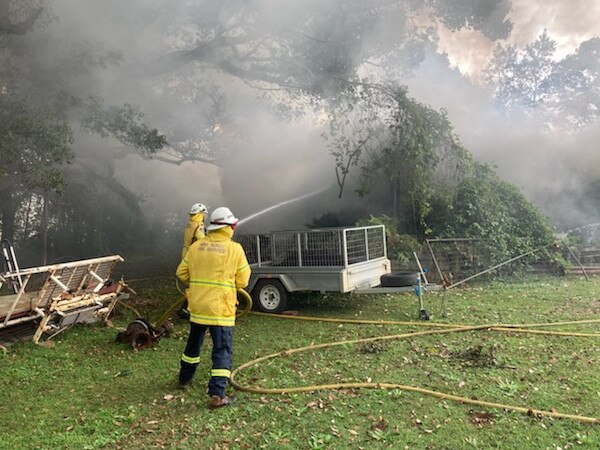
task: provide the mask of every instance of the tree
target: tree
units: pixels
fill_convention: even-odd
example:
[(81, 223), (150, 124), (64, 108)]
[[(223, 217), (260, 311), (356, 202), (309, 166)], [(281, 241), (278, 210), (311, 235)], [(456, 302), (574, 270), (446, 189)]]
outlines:
[[(141, 156), (175, 164), (193, 161), (219, 164), (217, 148), (237, 145), (244, 135), (242, 118), (237, 117), (227, 103), (240, 96), (239, 82), (248, 86), (248, 91), (265, 95), (281, 109), (294, 109), (293, 100), (298, 111), (305, 109), (310, 101), (335, 98), (355, 80), (359, 71), (367, 67), (376, 67), (402, 75), (423, 58), (422, 46), (435, 38), (435, 28), (414, 19), (429, 15), (431, 22), (439, 20), (452, 29), (467, 28), (480, 30), (489, 37), (505, 37), (510, 30), (508, 0), (497, 1), (413, 0), (409, 1), (369, 0), (362, 2), (335, 0), (330, 2), (286, 0), (274, 4), (263, 0), (233, 0), (217, 3), (207, 0), (181, 2), (176, 9), (166, 0), (129, 2), (125, 8), (135, 9), (141, 20), (131, 20), (133, 38), (145, 33), (158, 37), (150, 43), (157, 47), (146, 62), (134, 64), (122, 54), (129, 50), (105, 48), (100, 44), (78, 39), (59, 53), (51, 67), (38, 49), (56, 50), (52, 33), (25, 34), (25, 40), (8, 42), (9, 47), (19, 46), (21, 59), (9, 52), (9, 63), (26, 66), (28, 89), (66, 92), (79, 99), (102, 95), (94, 91), (92, 70), (110, 68), (120, 73), (118, 80), (120, 91), (129, 90), (132, 96), (148, 99), (144, 109), (148, 118), (167, 137), (164, 145), (148, 153), (126, 145), (115, 149), (114, 156), (121, 157), (136, 152)], [(0, 0), (9, 17), (5, 24), (22, 24), (19, 30), (31, 31), (36, 18), (45, 15), (44, 3), (33, 0), (22, 2)], [(109, 3), (103, 11), (121, 20), (123, 15), (119, 5)], [(15, 10), (18, 3), (23, 11), (22, 18), (10, 17), (10, 9)], [(47, 29), (57, 22), (51, 14), (47, 14)], [(174, 109), (182, 114), (171, 114)], [(67, 10), (57, 12), (69, 15)]]
[(278, 114), (302, 114), (311, 106), (328, 108), (328, 102), (336, 103), (346, 90), (359, 80), (359, 75), (364, 71), (384, 73), (402, 77), (424, 58), (424, 45), (436, 39), (434, 23), (439, 20), (452, 29), (476, 29), (493, 38), (506, 37), (510, 30), (509, 1), (453, 0), (370, 0), (358, 2), (305, 0), (285, 0), (275, 3), (262, 0), (203, 1), (181, 2), (179, 8), (172, 8), (162, 0), (148, 6), (146, 1), (135, 7), (143, 15), (151, 16), (156, 28), (163, 31), (175, 48), (164, 45), (156, 56), (133, 70), (147, 93), (148, 83), (158, 81), (164, 86), (153, 101), (153, 105), (174, 105), (175, 99), (181, 99), (177, 106), (186, 114), (168, 117), (162, 111), (174, 108), (150, 108), (149, 116), (165, 131), (170, 145), (160, 152), (169, 152), (168, 159), (177, 163), (197, 160), (218, 164), (219, 158), (214, 147), (238, 147), (248, 131), (244, 129), (247, 120), (229, 106), (244, 96), (259, 96), (267, 107), (275, 106)]
[(430, 202), (437, 186), (441, 183), (455, 183), (463, 165), (468, 162), (469, 158), (452, 132), (452, 127), (444, 111), (439, 112), (409, 97), (405, 88), (394, 85), (386, 86), (362, 86), (356, 90), (356, 97), (340, 105), (331, 118), (329, 131), (326, 136), (329, 141), (329, 147), (336, 160), (336, 173), (341, 196), (352, 166), (360, 170), (357, 192), (361, 197), (382, 197), (382, 184), (388, 185), (382, 198), (388, 198), (392, 208), (392, 216), (401, 223), (401, 230), (422, 236), (429, 232), (425, 219), (431, 210)]
[[(19, 14), (14, 14), (12, 9), (15, 5), (9, 0), (0, 0), (0, 35), (23, 35), (30, 31), (36, 22), (40, 17), (44, 11), (44, 8), (37, 2), (29, 0), (23, 0), (20, 5), (22, 9)], [(13, 17), (16, 15), (21, 17)]]
[[(90, 173), (77, 164), (69, 166), (68, 175), (73, 187), (81, 175), (118, 184), (118, 180), (109, 175), (117, 159), (132, 154), (173, 164), (193, 161), (219, 165), (223, 153), (239, 144), (249, 132), (246, 117), (238, 112), (240, 101), (256, 104), (255, 99), (266, 99), (264, 108), (276, 108), (290, 115), (307, 111), (312, 106), (319, 108), (335, 107), (345, 95), (363, 82), (361, 78), (366, 70), (375, 79), (382, 73), (404, 74), (422, 59), (422, 46), (436, 38), (433, 23), (439, 20), (452, 29), (466, 27), (480, 30), (491, 37), (505, 35), (511, 29), (506, 19), (508, 0), (501, 0), (494, 9), (489, 1), (473, 0), (458, 3), (453, 0), (415, 0), (407, 1), (369, 0), (362, 2), (335, 0), (331, 2), (286, 0), (275, 3), (262, 0), (183, 1), (175, 8), (167, 0), (111, 2), (94, 11), (115, 18), (104, 22), (101, 36), (124, 33), (126, 39), (113, 39), (111, 45), (91, 40), (85, 32), (66, 33), (60, 28), (62, 19), (70, 17), (69, 11), (60, 3), (47, 3), (42, 0), (0, 0), (0, 37), (0, 90), (25, 105), (42, 105), (56, 121), (65, 124), (75, 138), (71, 146), (74, 160), (81, 162), (84, 152)], [(57, 227), (67, 208), (55, 197), (51, 203), (49, 227)], [(11, 200), (16, 211), (27, 207), (40, 192), (28, 188), (27, 195)], [(102, 146), (81, 146), (84, 131), (106, 139)], [(141, 52), (130, 51), (131, 43), (140, 36), (152, 38)], [(136, 10), (135, 18), (124, 19), (123, 11)], [(425, 15), (431, 19), (426, 25), (415, 19)], [(126, 24), (121, 28), (110, 29), (113, 23)], [(85, 201), (72, 194), (73, 202)], [(57, 161), (56, 170), (65, 169)], [(2, 222), (11, 222), (7, 214)]]
[(477, 163), (456, 137), (444, 111), (437, 111), (410, 98), (404, 88), (390, 85), (385, 88), (381, 86), (362, 86), (353, 101), (341, 105), (332, 119), (328, 135), (330, 151), (335, 155), (340, 191), (344, 188), (352, 169), (358, 169), (357, 190), (360, 196), (368, 197), (372, 214), (388, 213), (392, 204), (394, 222), (399, 231), (421, 238), (428, 236), (482, 238), (488, 254), (497, 262), (551, 243), (553, 238), (548, 219), (514, 186), (500, 179), (490, 167)]
[(580, 44), (576, 52), (568, 55), (559, 62), (554, 81), (557, 85), (562, 87), (559, 94), (560, 113), (567, 118), (565, 122), (572, 124), (576, 127), (584, 126), (596, 121), (600, 115), (600, 38), (594, 38)]
[[(408, 1), (370, 0), (359, 2), (306, 0), (301, 2), (290, 0), (279, 1), (275, 8), (272, 3), (259, 0), (236, 0), (217, 4), (206, 0), (164, 15), (165, 22), (172, 24), (170, 31), (185, 42), (184, 49), (170, 52), (143, 69), (155, 74), (172, 71), (190, 62), (197, 61), (250, 82), (264, 82), (286, 87), (291, 90), (304, 90), (311, 87), (323, 92), (321, 82), (343, 82), (353, 76), (357, 68), (367, 61), (374, 62), (391, 53), (411, 55), (404, 49), (434, 36), (431, 24), (418, 25), (414, 18), (426, 14), (433, 20), (439, 20), (452, 29), (468, 28), (481, 30), (485, 35), (496, 39), (509, 36), (511, 25), (507, 18), (510, 8), (510, 1), (478, 0), (418, 0)], [(165, 5), (159, 4), (157, 8), (163, 9)]]
[(73, 142), (71, 130), (65, 122), (55, 120), (48, 111), (37, 110), (16, 100), (11, 99), (9, 94), (0, 95), (0, 201), (2, 217), (2, 238), (12, 240), (14, 236), (14, 217), (20, 202), (28, 191), (47, 192), (61, 190), (65, 182), (62, 170), (64, 164), (70, 162), (73, 156), (70, 146)]
[[(73, 128), (81, 127), (102, 137), (112, 137), (146, 156), (152, 155), (166, 144), (165, 137), (142, 122), (143, 117), (138, 108), (128, 105), (106, 107), (98, 98), (91, 96), (82, 99), (78, 94), (80, 83), (71, 83), (76, 79), (89, 76), (89, 67), (101, 67), (118, 59), (114, 53), (86, 48), (62, 54), (58, 65), (40, 52), (34, 44), (41, 44), (32, 36), (36, 30), (36, 25), (45, 15), (44, 3), (35, 1), (15, 2), (0, 0), (0, 31), (0, 138), (0, 210), (2, 222), (2, 238), (12, 240), (17, 235), (27, 239), (33, 235), (42, 237), (36, 241), (42, 245), (43, 260), (46, 260), (47, 241), (49, 227), (64, 232), (70, 228), (62, 227), (52, 208), (59, 205), (58, 195), (64, 193), (68, 183), (78, 179), (77, 172), (82, 166), (67, 166), (77, 158)], [(43, 211), (41, 216), (30, 213), (33, 202), (39, 202)], [(38, 229), (33, 231), (33, 219), (37, 219)], [(23, 218), (23, 223), (15, 223), (16, 218)], [(20, 213), (27, 204), (26, 213)], [(22, 225), (23, 230), (19, 230), (17, 225)], [(83, 204), (90, 199), (82, 199)], [(87, 184), (92, 184), (88, 177)]]
[(556, 50), (556, 42), (549, 37), (545, 30), (533, 43), (529, 44), (522, 50), (513, 45), (504, 46), (500, 44), (496, 47), (492, 60), (484, 72), (484, 80), (492, 87), (495, 99), (501, 105), (509, 109), (516, 107), (534, 108), (541, 106), (550, 107), (552, 103), (556, 101), (556, 87), (553, 82), (558, 67), (553, 58)]
[(494, 56), (484, 72), (484, 80), (492, 90), (497, 103), (509, 111), (517, 109), (525, 112), (538, 114), (554, 127), (568, 131), (572, 131), (595, 121), (600, 113), (600, 39), (596, 38), (583, 42), (575, 52), (566, 56), (561, 60), (555, 59), (556, 42), (544, 31), (535, 41), (520, 49), (513, 45), (498, 45), (494, 52)]
[(512, 24), (507, 17), (510, 11), (512, 2), (507, 1), (487, 0), (472, 1), (454, 0), (434, 0), (426, 3), (433, 8), (440, 21), (452, 30), (457, 30), (462, 28), (466, 28), (476, 30), (481, 30), (484, 35), (493, 40), (506, 38), (512, 29)]

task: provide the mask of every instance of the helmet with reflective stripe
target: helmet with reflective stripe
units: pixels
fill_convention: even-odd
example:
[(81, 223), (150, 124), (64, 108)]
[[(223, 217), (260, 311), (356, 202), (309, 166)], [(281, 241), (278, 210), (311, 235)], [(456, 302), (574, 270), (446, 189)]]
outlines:
[(235, 226), (239, 220), (239, 219), (235, 217), (229, 208), (225, 207), (218, 207), (211, 213), (210, 223), (207, 228), (208, 231), (223, 228), (227, 226)]
[(204, 205), (200, 203), (193, 204), (190, 210), (190, 214), (206, 213), (209, 211), (208, 210), (205, 205)]

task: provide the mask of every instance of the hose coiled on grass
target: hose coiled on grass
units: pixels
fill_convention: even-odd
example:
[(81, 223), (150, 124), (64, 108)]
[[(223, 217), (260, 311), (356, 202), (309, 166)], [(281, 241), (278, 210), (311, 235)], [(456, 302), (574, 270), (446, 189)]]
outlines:
[(310, 392), (320, 390), (349, 389), (354, 388), (395, 389), (418, 393), (460, 403), (507, 410), (522, 413), (531, 416), (542, 416), (572, 420), (584, 423), (600, 423), (600, 418), (590, 417), (552, 411), (547, 411), (469, 398), (414, 386), (391, 383), (341, 383), (282, 388), (268, 388), (254, 387), (238, 383), (235, 378), (239, 372), (266, 360), (312, 350), (352, 344), (388, 340), (413, 338), (419, 336), (483, 330), (514, 333), (530, 333), (563, 336), (588, 337), (599, 338), (600, 333), (586, 333), (568, 332), (528, 329), (542, 327), (572, 324), (593, 323), (600, 323), (600, 319), (594, 319), (578, 321), (534, 324), (497, 324), (473, 326), (426, 322), (406, 322), (324, 318), (303, 316), (274, 315), (262, 313), (252, 313), (259, 315), (265, 315), (280, 319), (363, 324), (383, 324), (406, 325), (428, 327), (440, 327), (445, 329), (440, 329), (335, 342), (316, 344), (278, 352), (261, 357), (250, 361), (237, 368), (231, 373), (230, 382), (233, 387), (241, 391), (264, 394), (280, 394)]

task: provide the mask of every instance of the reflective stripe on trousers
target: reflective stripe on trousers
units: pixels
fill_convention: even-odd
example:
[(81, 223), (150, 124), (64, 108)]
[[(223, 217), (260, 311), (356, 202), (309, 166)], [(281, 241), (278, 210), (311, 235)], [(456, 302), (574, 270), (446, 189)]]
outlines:
[(179, 376), (180, 383), (188, 383), (193, 378), (200, 359), (200, 353), (207, 328), (213, 341), (211, 378), (208, 384), (208, 394), (224, 397), (232, 365), (232, 349), (233, 327), (215, 326), (211, 326), (201, 325), (191, 322), (188, 340), (180, 362), (181, 368)]

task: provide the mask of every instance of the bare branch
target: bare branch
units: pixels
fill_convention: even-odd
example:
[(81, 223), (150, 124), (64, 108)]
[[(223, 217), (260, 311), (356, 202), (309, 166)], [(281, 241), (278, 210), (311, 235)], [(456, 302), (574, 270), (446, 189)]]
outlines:
[[(222, 165), (214, 158), (198, 155), (183, 155), (182, 153), (171, 147), (163, 150), (164, 154), (142, 154), (129, 147), (123, 146), (121, 147), (113, 147), (110, 149), (116, 152), (114, 156), (115, 159), (123, 159), (128, 156), (134, 154), (146, 160), (152, 160), (164, 162), (170, 164), (179, 166), (187, 162), (197, 162), (209, 164), (219, 167)], [(168, 152), (170, 149), (171, 153)]]

